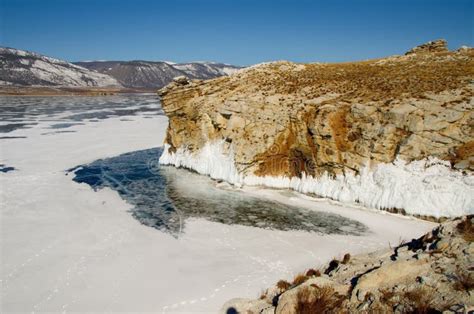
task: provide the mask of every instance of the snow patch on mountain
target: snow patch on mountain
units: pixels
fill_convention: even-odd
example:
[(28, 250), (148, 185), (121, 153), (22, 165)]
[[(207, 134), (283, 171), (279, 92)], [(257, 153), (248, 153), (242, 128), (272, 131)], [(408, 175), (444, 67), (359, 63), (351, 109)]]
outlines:
[(133, 88), (156, 89), (166, 86), (177, 76), (185, 76), (190, 79), (210, 79), (231, 74), (240, 69), (240, 67), (220, 63), (206, 62), (175, 63), (167, 61), (150, 61), (136, 60), (134, 61), (100, 61), (78, 62), (76, 64), (95, 71), (109, 75), (117, 79), (123, 86)]
[(117, 80), (108, 75), (96, 72), (70, 63), (65, 61), (41, 55), (36, 53), (10, 48), (6, 48), (0, 47), (0, 80), (11, 83), (7, 85), (30, 86), (49, 86), (72, 87), (119, 87), (120, 85)]

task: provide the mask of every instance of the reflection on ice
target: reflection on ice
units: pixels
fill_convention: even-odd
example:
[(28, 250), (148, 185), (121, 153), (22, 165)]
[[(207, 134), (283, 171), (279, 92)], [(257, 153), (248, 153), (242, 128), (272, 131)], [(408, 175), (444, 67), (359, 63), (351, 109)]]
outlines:
[(212, 180), (206, 177), (181, 169), (159, 166), (158, 159), (162, 152), (161, 147), (124, 154), (116, 157), (99, 160), (87, 165), (81, 166), (72, 170), (75, 174), (74, 181), (87, 183), (95, 189), (109, 187), (115, 190), (126, 200), (133, 205), (132, 215), (144, 224), (172, 234), (177, 237), (184, 229), (186, 218), (203, 218), (215, 222), (281, 230), (297, 230), (310, 231), (328, 234), (343, 234), (358, 235), (363, 233), (367, 230), (364, 225), (356, 221), (334, 214), (293, 207), (266, 199), (257, 198), (235, 190), (218, 188)]

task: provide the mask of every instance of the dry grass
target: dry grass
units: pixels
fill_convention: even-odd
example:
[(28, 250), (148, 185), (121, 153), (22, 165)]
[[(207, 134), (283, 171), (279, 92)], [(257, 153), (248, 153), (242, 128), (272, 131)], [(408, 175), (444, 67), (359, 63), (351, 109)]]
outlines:
[(380, 303), (391, 306), (394, 304), (393, 299), (396, 295), (396, 294), (393, 290), (389, 289), (385, 288), (387, 289), (379, 289), (380, 294), (379, 299)]
[(373, 309), (379, 308), (380, 312), (389, 313), (393, 312), (393, 307), (397, 304), (403, 305), (404, 312), (420, 314), (433, 313), (440, 313), (440, 312), (448, 309), (452, 304), (446, 300), (439, 300), (432, 298), (435, 294), (433, 288), (429, 288), (425, 286), (421, 286), (399, 294), (391, 289), (380, 289), (379, 301)]
[(474, 277), (472, 276), (468, 273), (464, 271), (458, 270), (456, 273), (456, 280), (454, 284), (454, 289), (458, 291), (462, 291), (467, 292), (471, 291), (474, 287)]
[(443, 304), (437, 303), (438, 300), (433, 299), (434, 292), (432, 288), (429, 288), (425, 286), (421, 286), (411, 290), (403, 293), (401, 303), (405, 305), (406, 307), (411, 309), (411, 313), (423, 314), (434, 313), (438, 313), (449, 308), (450, 304), (444, 303)]
[(309, 277), (303, 274), (300, 274), (296, 275), (293, 281), (293, 285), (299, 285), (303, 283), (307, 280), (309, 279)]
[(306, 273), (305, 275), (308, 277), (319, 277), (321, 276), (321, 272), (318, 270), (313, 269), (309, 269)]
[(276, 285), (279, 290), (280, 288), (280, 291), (284, 291), (288, 290), (291, 286), (291, 285), (288, 281), (282, 280), (280, 280)]
[(301, 90), (310, 88), (309, 92), (314, 98), (331, 92), (340, 94), (347, 98), (353, 98), (357, 97), (363, 100), (385, 100), (404, 97), (412, 97), (423, 99), (427, 91), (436, 93), (446, 90), (458, 88), (468, 85), (469, 77), (474, 76), (474, 60), (471, 53), (469, 59), (455, 58), (454, 54), (447, 52), (446, 56), (438, 55), (426, 56), (428, 55), (389, 61), (384, 64), (377, 64), (378, 60), (358, 62), (319, 65), (315, 64), (308, 64), (303, 71), (282, 71), (279, 64), (270, 67), (274, 70), (274, 74), (270, 77), (265, 73), (255, 73), (252, 78), (261, 90), (270, 90), (276, 87), (281, 94), (291, 94)]
[(351, 255), (348, 253), (347, 252), (344, 256), (342, 261), (340, 262), (343, 264), (348, 264), (351, 258)]
[(339, 294), (331, 287), (327, 286), (319, 287), (314, 285), (310, 286), (307, 286), (300, 289), (297, 294), (297, 302), (295, 312), (301, 314), (328, 313), (341, 313), (342, 311), (341, 307), (346, 297)]
[(470, 215), (469, 215), (458, 224), (456, 228), (458, 232), (462, 235), (463, 239), (467, 241), (468, 242), (473, 242), (474, 240), (474, 226), (472, 222), (472, 220), (474, 216)]

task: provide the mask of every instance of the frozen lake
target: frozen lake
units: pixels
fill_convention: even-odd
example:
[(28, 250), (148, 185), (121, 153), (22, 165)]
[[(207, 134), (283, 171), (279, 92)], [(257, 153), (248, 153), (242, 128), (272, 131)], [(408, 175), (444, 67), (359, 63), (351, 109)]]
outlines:
[(102, 159), (86, 165), (70, 170), (75, 173), (74, 181), (81, 183), (86, 183), (96, 189), (107, 187), (117, 191), (128, 202), (133, 205), (131, 212), (143, 224), (171, 234), (177, 237), (184, 232), (186, 219), (198, 218), (230, 225), (234, 224), (276, 230), (300, 230), (328, 234), (361, 235), (369, 230), (361, 223), (332, 213), (314, 211), (303, 208), (299, 208), (266, 199), (259, 198), (231, 188), (218, 188), (210, 178), (182, 169), (158, 165), (158, 158), (162, 152), (162, 148), (156, 148), (123, 154), (117, 157)]
[(216, 312), (226, 300), (236, 297), (256, 297), (262, 289), (282, 278), (289, 278), (308, 267), (317, 267), (335, 257), (378, 249), (420, 235), (431, 228), (433, 224), (413, 219), (348, 206), (291, 192), (253, 188), (237, 189), (184, 170), (157, 166), (167, 123), (155, 94), (96, 97), (0, 97), (0, 111), (1, 287), (1, 312), (118, 312)]

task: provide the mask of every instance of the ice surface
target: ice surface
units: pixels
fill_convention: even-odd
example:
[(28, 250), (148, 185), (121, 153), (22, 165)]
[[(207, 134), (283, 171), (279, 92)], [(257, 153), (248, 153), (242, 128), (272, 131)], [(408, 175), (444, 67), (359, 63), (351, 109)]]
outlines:
[(251, 196), (236, 190), (217, 188), (209, 178), (185, 170), (172, 167), (160, 167), (157, 158), (161, 155), (162, 149), (156, 148), (128, 153), (112, 158), (102, 159), (74, 170), (76, 182), (86, 183), (96, 189), (109, 187), (119, 192), (122, 197), (135, 207), (131, 210), (133, 215), (144, 224), (172, 234), (178, 236), (185, 231), (185, 221), (191, 218), (201, 218), (212, 221), (231, 225), (235, 224), (239, 225), (279, 230), (299, 230), (330, 234), (360, 235), (368, 230), (362, 223), (335, 214), (313, 211), (303, 208), (299, 208), (272, 201)]
[(359, 175), (339, 175), (334, 178), (326, 174), (317, 178), (311, 176), (293, 177), (294, 178), (249, 175), (245, 176), (238, 172), (235, 166), (232, 154), (224, 154), (222, 142), (213, 142), (205, 145), (200, 151), (195, 154), (190, 153), (186, 148), (181, 147), (174, 153), (170, 153), (167, 145), (160, 159), (161, 164), (170, 165), (192, 169), (201, 174), (209, 175), (212, 179), (220, 179), (236, 185), (263, 186), (277, 188), (289, 188), (302, 193), (311, 193), (320, 196), (348, 203), (358, 203), (368, 207), (380, 209), (389, 209), (396, 208), (405, 210), (409, 214), (427, 215), (437, 217), (451, 217), (474, 213), (474, 177), (455, 170), (451, 169), (449, 162), (433, 158), (407, 163), (401, 160), (388, 164), (380, 164), (374, 167), (363, 167)]
[[(57, 128), (63, 126), (76, 124), (85, 120), (96, 119), (105, 119), (122, 116), (133, 116), (146, 114), (155, 115), (164, 115), (159, 102), (156, 96), (152, 95), (142, 95), (91, 97), (55, 97), (54, 101), (54, 105), (50, 105), (51, 97), (0, 97), (0, 133), (10, 132), (18, 129), (30, 127), (38, 124), (37, 121), (46, 122), (48, 128)], [(57, 126), (50, 122), (58, 121)]]
[[(419, 236), (433, 227), (432, 223), (335, 204), (324, 200), (312, 199), (294, 192), (245, 187), (242, 191), (256, 197), (274, 200), (293, 208), (336, 214), (366, 225), (370, 231), (362, 235), (326, 234), (297, 231), (270, 230), (234, 224), (230, 225), (197, 218), (188, 218), (183, 235), (177, 238), (143, 225), (129, 215), (134, 206), (128, 203), (114, 190), (107, 188), (99, 189), (96, 193), (89, 185), (74, 183), (72, 174), (66, 175), (65, 169), (133, 151), (153, 148), (163, 143), (168, 122), (165, 116), (157, 115), (147, 118), (141, 115), (128, 116), (132, 121), (121, 121), (119, 117), (99, 120), (74, 127), (75, 133), (62, 133), (50, 136), (41, 135), (50, 124), (46, 110), (34, 111), (37, 105), (65, 116), (55, 106), (84, 106), (77, 113), (86, 110), (89, 97), (51, 98), (19, 97), (18, 103), (22, 109), (27, 108), (41, 124), (30, 129), (16, 129), (8, 134), (15, 138), (0, 141), (0, 163), (15, 167), (15, 171), (0, 174), (0, 247), (1, 313), (22, 312), (97, 312), (118, 312), (215, 313), (225, 301), (235, 297), (256, 298), (260, 291), (282, 278), (289, 279), (296, 273), (310, 267), (316, 267), (347, 252), (352, 254), (384, 248), (401, 240)], [(188, 189), (186, 180), (180, 176), (172, 182), (178, 196)], [(131, 107), (137, 103), (136, 99), (122, 97), (120, 102)]]

